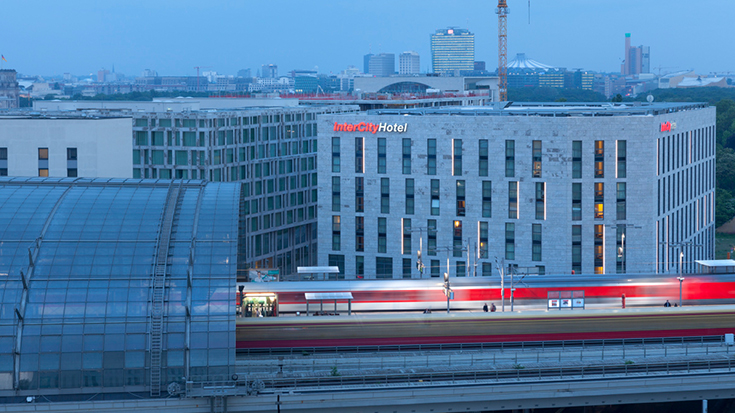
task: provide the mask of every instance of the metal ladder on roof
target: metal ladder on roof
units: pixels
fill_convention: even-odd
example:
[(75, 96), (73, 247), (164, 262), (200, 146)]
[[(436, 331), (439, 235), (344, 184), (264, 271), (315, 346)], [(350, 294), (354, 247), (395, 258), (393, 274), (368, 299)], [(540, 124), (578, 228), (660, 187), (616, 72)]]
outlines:
[(182, 180), (178, 185), (172, 184), (168, 192), (165, 208), (162, 215), (162, 223), (160, 227), (157, 252), (152, 282), (150, 340), (150, 397), (161, 397), (161, 367), (163, 332), (163, 324), (165, 305), (165, 292), (168, 256), (174, 218), (181, 188)]

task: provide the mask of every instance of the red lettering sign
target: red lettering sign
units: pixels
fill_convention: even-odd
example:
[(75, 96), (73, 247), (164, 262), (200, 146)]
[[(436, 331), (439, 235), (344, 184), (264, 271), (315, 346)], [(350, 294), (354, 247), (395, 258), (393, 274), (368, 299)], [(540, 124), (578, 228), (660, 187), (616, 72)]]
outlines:
[(660, 131), (662, 132), (666, 132), (671, 131), (672, 127), (671, 123), (667, 121), (667, 122), (662, 123), (660, 126)]

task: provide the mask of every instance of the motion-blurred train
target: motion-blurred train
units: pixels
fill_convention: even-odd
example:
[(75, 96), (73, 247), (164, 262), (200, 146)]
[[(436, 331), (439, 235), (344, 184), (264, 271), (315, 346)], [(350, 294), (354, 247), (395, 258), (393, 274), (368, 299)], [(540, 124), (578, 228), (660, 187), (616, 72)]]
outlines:
[(710, 336), (720, 336), (735, 332), (735, 306), (692, 306), (677, 308), (648, 308), (572, 311), (541, 311), (493, 313), (455, 313), (363, 314), (341, 317), (274, 317), (240, 318), (237, 323), (237, 349), (250, 349), (301, 348), (349, 346), (384, 346), (430, 344), (596, 340)]
[[(589, 276), (575, 275), (558, 276), (554, 275), (516, 277), (513, 282), (513, 293), (509, 276), (504, 283), (506, 309), (510, 306), (512, 293), (514, 310), (544, 310), (549, 306), (552, 298), (574, 297), (583, 299), (583, 306), (588, 309), (618, 307), (663, 306), (668, 299), (672, 306), (679, 302), (680, 294), (684, 305), (702, 305), (735, 304), (735, 274), (685, 274), (681, 283), (676, 274), (618, 274)], [(315, 293), (310, 301), (310, 312), (325, 310), (345, 314), (348, 310), (348, 301), (338, 300), (336, 311), (332, 300), (324, 298), (322, 302), (314, 297), (328, 297), (328, 293), (350, 293), (352, 298), (349, 304), (351, 311), (360, 313), (369, 312), (439, 310), (446, 310), (447, 303), (443, 280), (439, 278), (404, 280), (356, 280), (241, 283), (244, 298), (269, 297), (268, 302), (272, 310), (269, 315), (307, 313), (306, 293)], [(481, 311), (484, 304), (501, 307), (501, 283), (497, 277), (450, 278), (450, 287), (453, 294), (450, 304), (451, 309)], [(576, 307), (570, 302), (571, 310)]]

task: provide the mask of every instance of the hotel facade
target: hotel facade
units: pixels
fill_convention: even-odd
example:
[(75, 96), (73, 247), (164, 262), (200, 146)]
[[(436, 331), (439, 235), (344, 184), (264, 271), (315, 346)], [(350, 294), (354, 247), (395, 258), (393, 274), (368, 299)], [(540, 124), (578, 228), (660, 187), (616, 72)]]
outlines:
[(421, 110), (385, 110), (356, 114), (323, 114), (318, 120), (318, 264), (339, 266), (344, 278), (405, 278), (438, 277), (448, 271), (451, 276), (489, 276), (512, 265), (517, 273), (549, 274), (638, 273), (670, 273), (694, 271), (696, 260), (714, 259), (715, 109), (704, 104), (669, 104), (615, 105), (604, 104), (513, 104), (508, 106)]

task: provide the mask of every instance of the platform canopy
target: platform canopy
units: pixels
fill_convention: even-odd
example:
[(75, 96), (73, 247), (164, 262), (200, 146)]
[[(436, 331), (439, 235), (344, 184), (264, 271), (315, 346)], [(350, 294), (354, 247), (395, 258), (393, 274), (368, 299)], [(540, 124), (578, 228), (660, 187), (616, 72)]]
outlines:
[(735, 272), (735, 260), (727, 259), (723, 259), (719, 260), (699, 260), (695, 261), (700, 267), (700, 272), (705, 273), (730, 273)]

